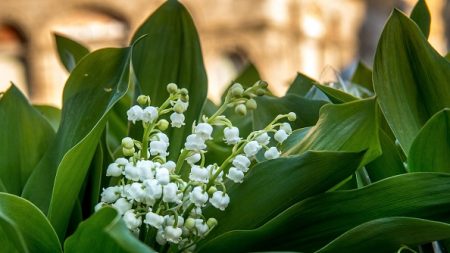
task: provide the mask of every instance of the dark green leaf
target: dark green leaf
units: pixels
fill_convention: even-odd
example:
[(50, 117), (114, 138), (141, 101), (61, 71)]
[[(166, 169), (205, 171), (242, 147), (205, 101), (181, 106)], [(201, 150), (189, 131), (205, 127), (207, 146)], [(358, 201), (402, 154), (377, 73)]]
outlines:
[(347, 93), (337, 89), (335, 89), (331, 87), (319, 84), (314, 84), (316, 88), (317, 88), (323, 92), (333, 103), (338, 104), (358, 100), (358, 98), (351, 95)]
[(241, 230), (228, 232), (210, 241), (201, 248), (200, 252), (208, 252), (213, 249), (217, 252), (225, 251), (230, 252), (238, 252), (264, 250), (297, 250), (307, 252), (313, 252), (324, 246), (347, 231), (371, 220), (387, 217), (406, 216), (445, 222), (449, 222), (448, 212), (450, 205), (450, 175), (438, 173), (408, 173), (386, 179), (357, 190), (332, 192), (319, 195), (305, 200), (296, 204), (262, 226), (253, 230)]
[(319, 117), (319, 109), (327, 102), (323, 101), (307, 99), (300, 96), (289, 94), (280, 98), (277, 97), (265, 96), (257, 98), (258, 108), (253, 113), (253, 129), (258, 130), (262, 129), (268, 125), (274, 118), (280, 114), (286, 114), (290, 112), (295, 112), (297, 116), (297, 120), (291, 123), (293, 129), (314, 125), (317, 121)]
[(353, 83), (358, 84), (373, 92), (373, 91), (372, 70), (363, 63), (359, 61), (355, 71), (352, 76), (351, 81)]
[(134, 236), (131, 233), (125, 225), (121, 218), (114, 209), (107, 207), (103, 208), (88, 219), (80, 224), (76, 232), (65, 241), (64, 246), (64, 250), (66, 253), (87, 252), (98, 252), (121, 253), (151, 253), (155, 251), (145, 245)]
[(303, 140), (286, 152), (286, 155), (291, 154), (296, 154), (311, 150), (347, 151), (356, 152), (367, 150), (361, 165), (363, 165), (373, 160), (381, 154), (381, 150), (378, 138), (377, 116), (376, 105), (376, 100), (373, 98), (369, 99), (365, 99), (338, 105), (333, 105), (329, 104), (322, 107), (320, 111), (320, 116), (316, 125), (311, 129)]
[(303, 138), (307, 135), (311, 128), (312, 127), (304, 127), (306, 128), (302, 128), (294, 130), (290, 136), (283, 142), (280, 148), (280, 151), (283, 153), (287, 151), (303, 140)]
[(308, 92), (314, 85), (315, 82), (316, 84), (316, 81), (309, 77), (301, 73), (297, 73), (296, 77), (290, 86), (286, 93), (287, 94), (292, 94), (300, 96), (305, 96)]
[(432, 48), (414, 22), (399, 11), (395, 10), (387, 23), (381, 36), (374, 62), (374, 87), (382, 110), (395, 135), (403, 149), (407, 154), (416, 135), (420, 129), (431, 116), (442, 109), (450, 106), (450, 63), (441, 56)]
[(445, 56), (445, 59), (450, 60), (450, 53), (446, 53), (448, 54)]
[(20, 195), (25, 184), (32, 171), (47, 149), (49, 145), (53, 140), (55, 134), (49, 123), (44, 119), (40, 113), (31, 106), (23, 94), (13, 84), (0, 98), (0, 137), (0, 177), (7, 192), (18, 195)]
[(420, 131), (411, 146), (408, 158), (408, 169), (414, 172), (419, 171), (442, 172), (450, 173), (450, 109), (444, 109), (432, 117), (424, 126)]
[(83, 58), (72, 72), (65, 86), (63, 97), (63, 106), (61, 124), (54, 142), (31, 176), (24, 190), (24, 196), (32, 201), (46, 213), (61, 239), (63, 238), (69, 217), (87, 173), (90, 162), (95, 153), (96, 147), (106, 123), (106, 115), (117, 102), (126, 92), (129, 85), (130, 75), (130, 48), (120, 49), (109, 48), (96, 51)]
[(57, 235), (43, 213), (29, 201), (17, 196), (4, 193), (0, 193), (0, 243), (2, 252), (11, 252), (4, 249), (14, 249), (18, 252), (47, 252), (51, 253), (58, 252), (62, 252)]
[(61, 110), (55, 107), (50, 106), (46, 105), (33, 105), (33, 107), (39, 111), (42, 115), (50, 124), (54, 130), (56, 132), (59, 126), (60, 121), (61, 117)]
[(371, 181), (374, 182), (384, 179), (388, 177), (400, 174), (406, 173), (406, 170), (403, 164), (399, 151), (400, 151), (393, 141), (385, 132), (380, 129), (379, 132), (379, 137), (382, 151), (382, 155), (377, 158), (365, 166), (368, 174)]
[(172, 82), (177, 84), (181, 87), (187, 88), (190, 92), (189, 108), (185, 114), (185, 127), (178, 129), (170, 129), (168, 133), (172, 141), (168, 151), (172, 158), (177, 156), (184, 143), (185, 138), (190, 132), (193, 121), (197, 121), (206, 98), (207, 90), (207, 79), (202, 57), (199, 39), (192, 19), (188, 12), (182, 4), (177, 1), (171, 0), (165, 2), (162, 6), (151, 15), (137, 31), (133, 38), (133, 42), (144, 35), (149, 35), (137, 44), (134, 51), (132, 60), (135, 70), (138, 82), (139, 89), (143, 94), (150, 95), (153, 104), (158, 105), (162, 104), (168, 96), (166, 89), (167, 84)]
[(71, 72), (82, 58), (90, 52), (86, 47), (75, 41), (59, 34), (54, 34), (57, 48), (58, 55), (60, 60), (68, 72)]
[(414, 218), (404, 217), (392, 217), (378, 219), (364, 223), (348, 231), (315, 253), (321, 253), (344, 252), (389, 253), (394, 252), (403, 246), (407, 245), (412, 246), (416, 246), (427, 243), (432, 241), (450, 238), (450, 224)]
[(425, 36), (426, 37), (428, 37), (430, 32), (431, 15), (425, 0), (418, 0), (411, 13), (410, 17), (419, 27)]
[(260, 226), (293, 204), (303, 199), (316, 194), (324, 192), (349, 176), (357, 169), (363, 154), (359, 153), (331, 152), (307, 152), (302, 155), (277, 159), (264, 162), (253, 167), (242, 184), (233, 184), (228, 190), (231, 199), (233, 200), (224, 212), (211, 208), (206, 213), (206, 217), (215, 217), (219, 220), (219, 224), (211, 233), (210, 239), (227, 231), (239, 229), (252, 229)]

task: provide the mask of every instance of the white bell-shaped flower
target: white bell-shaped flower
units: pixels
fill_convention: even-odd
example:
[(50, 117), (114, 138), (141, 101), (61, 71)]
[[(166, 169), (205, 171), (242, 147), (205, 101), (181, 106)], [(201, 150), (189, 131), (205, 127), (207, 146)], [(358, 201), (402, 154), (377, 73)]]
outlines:
[(265, 132), (261, 134), (256, 137), (255, 140), (261, 145), (265, 145), (269, 144), (270, 140), (270, 137), (267, 132)]
[(246, 172), (249, 170), (249, 165), (250, 167), (251, 162), (246, 156), (242, 155), (237, 155), (233, 160), (232, 162), (233, 166), (242, 171), (245, 173)]
[(123, 219), (126, 225), (130, 230), (134, 230), (138, 228), (142, 223), (142, 217), (137, 217), (137, 216), (133, 209), (126, 211), (123, 216)]
[(186, 160), (188, 164), (192, 165), (200, 161), (201, 159), (201, 154), (199, 153), (194, 153), (194, 154), (190, 156), (185, 159)]
[(162, 185), (165, 185), (169, 183), (170, 181), (170, 175), (168, 169), (163, 167), (160, 167), (156, 169), (156, 175), (155, 177), (158, 182)]
[(153, 156), (159, 155), (165, 157), (168, 155), (167, 151), (168, 145), (166, 142), (157, 140), (159, 141), (151, 141), (150, 144), (150, 154)]
[(165, 142), (168, 146), (170, 143), (169, 144), (169, 140), (168, 136), (165, 133), (159, 132), (157, 132), (153, 137), (152, 135), (152, 140), (157, 140)]
[(132, 204), (127, 200), (124, 198), (120, 198), (116, 200), (116, 202), (111, 206), (113, 207), (117, 210), (120, 215), (124, 214), (124, 213), (132, 208)]
[(185, 146), (186, 150), (200, 151), (201, 150), (206, 149), (205, 139), (196, 134), (190, 134), (186, 139)]
[(256, 141), (249, 141), (244, 147), (244, 153), (245, 153), (248, 158), (249, 156), (249, 158), (254, 156), (258, 153), (261, 148), (261, 145)]
[(177, 195), (178, 188), (176, 184), (174, 183), (169, 183), (163, 187), (163, 201), (167, 203), (175, 203), (179, 202), (178, 193)]
[(110, 176), (115, 177), (121, 176), (123, 172), (122, 166), (120, 166), (116, 163), (111, 163), (108, 167), (106, 172), (106, 176)]
[(236, 127), (226, 127), (224, 130), (224, 139), (226, 143), (226, 144), (231, 145), (237, 144), (241, 139), (239, 136), (239, 129)]
[(133, 200), (139, 202), (143, 201), (143, 198), (144, 200), (146, 194), (144, 188), (143, 184), (135, 182), (130, 185), (130, 187), (127, 187), (126, 191), (126, 195)]
[(142, 181), (149, 179), (153, 179), (154, 177), (154, 168), (155, 166), (153, 162), (148, 160), (141, 160), (136, 163), (136, 166), (139, 170), (139, 179)]
[(189, 195), (190, 197), (191, 202), (195, 204), (197, 207), (201, 207), (205, 205), (205, 204), (208, 200), (208, 194), (203, 190), (201, 186), (196, 186)]
[(231, 167), (229, 170), (228, 174), (225, 176), (231, 180), (236, 183), (241, 183), (243, 182), (244, 174), (242, 171), (234, 167)]
[(274, 135), (274, 138), (277, 142), (282, 143), (287, 139), (289, 135), (283, 130), (282, 129), (278, 130)]
[(164, 167), (165, 168), (170, 172), (174, 171), (176, 167), (176, 163), (172, 161), (167, 161), (167, 162), (161, 165), (161, 167)]
[(111, 187), (105, 188), (101, 194), (101, 200), (102, 202), (111, 203), (115, 202), (120, 196), (121, 191), (119, 186), (112, 186)]
[[(173, 226), (175, 223), (175, 219), (174, 215), (165, 215), (164, 217), (164, 221), (166, 226)], [(177, 227), (181, 227), (180, 228), (184, 225), (184, 218), (180, 215), (178, 216), (177, 217)]]
[(131, 180), (133, 181), (137, 181), (139, 180), (140, 172), (139, 168), (135, 166), (131, 163), (130, 163), (126, 165), (123, 173), (126, 178)]
[(153, 123), (158, 117), (158, 108), (151, 106), (147, 106), (143, 111), (142, 117), (142, 121), (148, 123)]
[(209, 229), (208, 225), (204, 221), (203, 219), (195, 219), (195, 227), (199, 235), (201, 236), (207, 233)]
[[(219, 169), (217, 165), (213, 164), (214, 165), (208, 165), (206, 168), (209, 172), (210, 175), (215, 175), (217, 170)], [(222, 170), (216, 178), (215, 181), (218, 182), (222, 182), (223, 172)]]
[(287, 122), (285, 122), (280, 125), (280, 129), (283, 130), (289, 135), (292, 133), (292, 129), (290, 124)]
[(181, 128), (184, 124), (185, 126), (184, 120), (185, 122), (185, 118), (184, 114), (180, 113), (177, 113), (175, 112), (170, 115), (171, 125), (171, 126), (177, 128)]
[(122, 157), (118, 158), (115, 160), (115, 163), (119, 165), (120, 166), (124, 166), (128, 164), (129, 162), (126, 158)]
[(167, 241), (170, 242), (177, 244), (181, 240), (182, 230), (181, 228), (170, 226), (166, 226), (164, 230), (164, 236)]
[(194, 130), (194, 133), (201, 137), (201, 138), (205, 140), (209, 140), (212, 139), (211, 135), (213, 131), (213, 127), (210, 124), (206, 123), (201, 123), (197, 125)]
[(280, 153), (276, 147), (273, 147), (269, 148), (266, 152), (265, 150), (264, 157), (269, 160), (271, 159), (275, 159), (279, 157), (280, 155)]
[(165, 245), (167, 242), (164, 235), (164, 231), (165, 230), (162, 229), (158, 230), (155, 238), (156, 242), (160, 245)]
[(143, 182), (145, 194), (144, 198), (144, 202), (149, 205), (153, 205), (156, 201), (157, 199), (161, 198), (162, 194), (162, 186), (158, 181), (154, 179), (149, 179), (151, 180), (146, 180)]
[(132, 121), (133, 123), (133, 124), (137, 121), (143, 120), (142, 119), (144, 111), (143, 110), (140, 106), (136, 105), (135, 105), (131, 107), (127, 112), (128, 121)]
[(215, 207), (221, 210), (223, 212), (228, 205), (230, 201), (230, 200), (229, 196), (221, 191), (215, 191), (213, 195), (209, 200), (210, 203)]
[(205, 168), (195, 165), (194, 164), (191, 168), (191, 173), (190, 171), (189, 179), (192, 181), (204, 183), (207, 183), (209, 179), (209, 171)]
[(147, 213), (144, 220), (144, 223), (149, 225), (158, 229), (161, 229), (164, 222), (164, 217), (150, 211), (150, 212)]

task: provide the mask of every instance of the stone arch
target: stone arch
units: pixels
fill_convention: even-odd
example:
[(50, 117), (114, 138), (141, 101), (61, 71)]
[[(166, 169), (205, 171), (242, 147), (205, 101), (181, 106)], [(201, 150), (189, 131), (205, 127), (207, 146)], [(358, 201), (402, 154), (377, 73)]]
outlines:
[(29, 95), (31, 90), (29, 86), (29, 77), (27, 57), (28, 49), (28, 39), (22, 29), (18, 25), (13, 22), (7, 21), (0, 21), (0, 91), (5, 91), (9, 86), (12, 81), (24, 94)]

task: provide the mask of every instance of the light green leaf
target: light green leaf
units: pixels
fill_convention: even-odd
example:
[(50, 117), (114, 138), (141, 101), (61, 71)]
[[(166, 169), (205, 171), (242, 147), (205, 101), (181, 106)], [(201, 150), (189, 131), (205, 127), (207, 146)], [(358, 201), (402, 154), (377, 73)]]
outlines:
[(373, 91), (372, 70), (363, 63), (360, 61), (357, 66), (355, 71), (352, 76), (351, 81), (353, 83), (358, 84), (367, 89), (373, 92)]
[(90, 162), (95, 153), (96, 147), (106, 123), (106, 115), (127, 91), (132, 74), (130, 74), (130, 58), (131, 48), (117, 49), (110, 48), (97, 51), (83, 58), (70, 75), (64, 90), (61, 124), (54, 142), (31, 176), (24, 190), (24, 196), (33, 202), (46, 213), (61, 239), (63, 238), (72, 209), (87, 173)]
[(3, 251), (6, 249), (15, 250), (22, 253), (43, 252), (47, 252), (51, 253), (58, 252), (62, 252), (57, 235), (43, 213), (29, 201), (17, 196), (5, 193), (0, 193), (0, 243), (2, 250), (2, 252), (11, 252), (9, 251)]
[(128, 229), (121, 218), (114, 209), (107, 207), (103, 208), (88, 219), (80, 224), (76, 232), (65, 241), (64, 246), (64, 250), (66, 253), (89, 252), (129, 253), (151, 253), (156, 252), (139, 241)]
[(400, 154), (401, 150), (397, 147), (392, 139), (381, 129), (379, 129), (379, 136), (382, 153), (381, 155), (371, 162), (365, 165), (365, 167), (371, 181), (371, 182), (375, 182), (392, 176), (402, 174), (407, 172), (405, 168)]
[(309, 77), (301, 73), (297, 73), (296, 77), (285, 94), (291, 94), (295, 95), (302, 96), (304, 97), (314, 85), (314, 83), (318, 83), (316, 81)]
[(231, 185), (227, 191), (233, 201), (230, 203), (225, 212), (210, 207), (205, 213), (205, 217), (216, 217), (220, 224), (211, 232), (210, 239), (225, 232), (238, 229), (252, 229), (260, 226), (286, 209), (295, 203), (303, 199), (316, 194), (324, 192), (337, 184), (355, 172), (363, 155), (362, 153), (330, 152), (307, 152), (299, 156), (295, 156), (271, 160), (258, 164), (252, 168), (246, 177), (244, 183)]
[(39, 111), (42, 115), (50, 124), (54, 130), (56, 132), (59, 126), (59, 125), (61, 118), (61, 110), (55, 107), (50, 106), (46, 105), (33, 105), (34, 108)]
[(322, 107), (320, 111), (320, 116), (317, 123), (300, 142), (285, 153), (286, 155), (293, 154), (298, 154), (310, 150), (346, 151), (353, 152), (367, 151), (361, 164), (361, 166), (373, 160), (381, 154), (381, 150), (378, 135), (376, 103), (375, 98), (365, 99), (338, 105), (329, 104)]
[(25, 184), (32, 171), (43, 155), (54, 138), (55, 134), (51, 126), (42, 116), (38, 111), (31, 106), (23, 94), (17, 89), (15, 85), (12, 85), (0, 98), (0, 137), (0, 178), (6, 191), (13, 194), (20, 195)]
[(416, 246), (438, 240), (450, 238), (450, 224), (428, 220), (405, 217), (391, 217), (378, 219), (364, 223), (348, 231), (315, 253), (349, 252), (384, 253), (389, 253), (394, 252), (405, 245), (412, 246)]
[(308, 133), (312, 127), (306, 127), (298, 129), (297, 129), (293, 131), (291, 135), (281, 144), (280, 151), (283, 153), (287, 151), (302, 141), (303, 139)]
[(426, 37), (428, 37), (430, 32), (431, 15), (425, 0), (418, 0), (411, 13), (410, 17), (419, 27), (425, 36)]
[(58, 55), (61, 62), (64, 66), (68, 72), (71, 72), (82, 58), (90, 52), (86, 47), (79, 43), (60, 34), (55, 33), (54, 36), (55, 38)]
[(411, 146), (408, 158), (408, 169), (413, 172), (419, 171), (442, 172), (450, 173), (450, 124), (449, 126), (450, 118), (450, 109), (446, 108), (433, 116), (424, 126), (420, 131)]
[(372, 220), (386, 217), (405, 216), (444, 222), (448, 221), (448, 211), (450, 207), (450, 175), (439, 173), (409, 173), (386, 179), (357, 190), (328, 192), (307, 199), (296, 204), (262, 226), (253, 230), (238, 230), (229, 232), (215, 238), (200, 248), (200, 252), (208, 252), (213, 249), (219, 252), (226, 249), (227, 252), (243, 252), (263, 250), (296, 250), (306, 252), (314, 252), (332, 241), (347, 231)]
[(296, 112), (297, 118), (294, 122), (290, 122), (293, 129), (314, 125), (317, 121), (319, 117), (319, 109), (327, 103), (323, 101), (307, 99), (296, 95), (289, 94), (281, 98), (268, 96), (258, 97), (256, 100), (258, 105), (257, 109), (253, 113), (253, 129), (258, 130), (262, 129), (268, 125), (274, 118), (280, 114), (286, 114), (290, 112)]
[(450, 63), (437, 53), (430, 45), (415, 23), (399, 11), (394, 10), (385, 27), (380, 40), (374, 62), (374, 86), (379, 103), (388, 123), (391, 127), (403, 150), (407, 153), (416, 135), (420, 129), (431, 116), (442, 109), (450, 106)]
[(138, 43), (135, 48), (132, 60), (138, 82), (138, 87), (137, 91), (150, 96), (153, 104), (158, 105), (162, 104), (168, 96), (166, 89), (168, 83), (175, 83), (181, 87), (186, 88), (190, 91), (189, 98), (189, 109), (184, 114), (186, 118), (184, 127), (180, 129), (169, 129), (168, 134), (172, 140), (169, 149), (170, 157), (177, 157), (187, 135), (190, 133), (193, 121), (198, 120), (201, 111), (206, 98), (207, 90), (207, 81), (206, 72), (203, 63), (202, 55), (198, 35), (190, 14), (180, 2), (173, 0), (167, 1), (151, 15), (137, 31), (132, 39), (135, 41), (143, 35), (149, 35)]

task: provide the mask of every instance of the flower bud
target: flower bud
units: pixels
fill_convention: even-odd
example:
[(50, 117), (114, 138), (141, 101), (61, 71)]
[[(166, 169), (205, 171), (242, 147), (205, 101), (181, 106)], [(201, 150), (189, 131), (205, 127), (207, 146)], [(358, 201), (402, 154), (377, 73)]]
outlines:
[(159, 130), (164, 131), (168, 128), (169, 124), (169, 123), (166, 119), (162, 119), (158, 121), (157, 126)]
[(208, 191), (209, 196), (210, 195), (214, 194), (217, 190), (217, 188), (213, 186), (211, 186)]
[(122, 147), (129, 149), (134, 148), (134, 143), (133, 139), (129, 137), (124, 137), (126, 138), (123, 138), (121, 143), (122, 145)]
[(188, 102), (189, 100), (189, 95), (182, 95), (180, 98), (180, 100), (184, 102)]
[(122, 148), (122, 152), (124, 156), (133, 156), (135, 151), (134, 147), (130, 148), (124, 148), (126, 147)]
[(258, 81), (257, 81), (256, 85), (257, 85), (262, 88), (265, 89), (268, 87), (268, 83), (266, 81), (260, 80)]
[(256, 95), (258, 96), (262, 96), (266, 94), (266, 90), (264, 89), (257, 89), (255, 92)]
[(173, 107), (174, 112), (178, 113), (182, 114), (181, 113), (185, 112), (185, 106), (184, 106), (180, 103), (176, 103)]
[(235, 107), (235, 112), (240, 115), (243, 116), (245, 116), (247, 113), (247, 109), (245, 105), (244, 104), (240, 104)]
[(296, 114), (294, 112), (290, 112), (289, 114), (288, 112), (288, 117), (287, 117), (289, 121), (295, 121), (296, 119)]
[(244, 91), (244, 90), (241, 84), (237, 83), (235, 83), (230, 89), (230, 95), (233, 97), (241, 97), (243, 95)]
[(190, 230), (194, 228), (195, 226), (195, 219), (192, 218), (190, 217), (186, 219), (184, 226), (188, 229)]
[(167, 86), (167, 91), (171, 94), (176, 93), (178, 90), (178, 86), (174, 83), (169, 83)]
[(209, 218), (206, 223), (207, 223), (208, 227), (211, 228), (215, 227), (218, 223), (217, 219), (213, 218)]
[(139, 97), (138, 95), (137, 101), (139, 105), (144, 106), (145, 106), (150, 103), (150, 97), (145, 95), (140, 95)]
[(245, 104), (246, 108), (249, 110), (255, 110), (257, 108), (257, 104), (255, 100), (253, 99), (249, 99)]
[(189, 93), (187, 89), (186, 88), (182, 88), (181, 90), (180, 88), (180, 94), (183, 96), (188, 96), (188, 92)]

